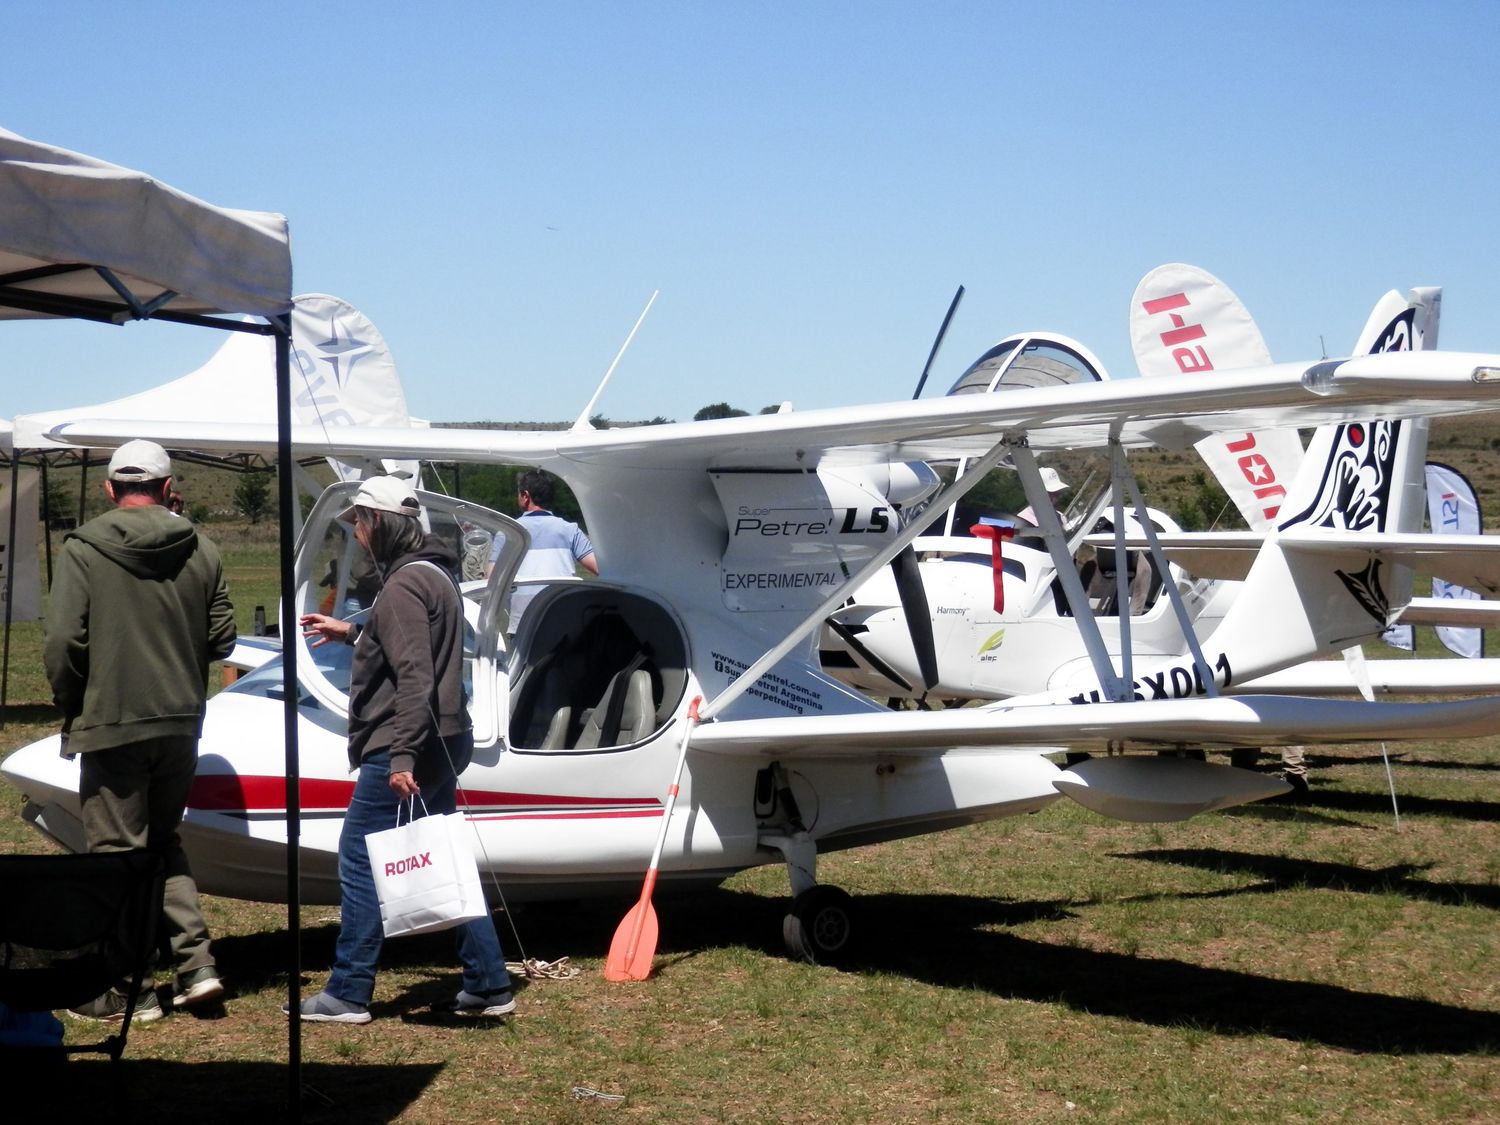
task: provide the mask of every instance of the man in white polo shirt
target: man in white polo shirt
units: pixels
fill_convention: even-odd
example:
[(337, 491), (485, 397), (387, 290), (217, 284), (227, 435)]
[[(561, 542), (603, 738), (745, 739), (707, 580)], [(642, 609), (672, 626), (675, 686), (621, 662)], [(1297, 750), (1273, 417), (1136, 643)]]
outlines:
[[(599, 572), (592, 544), (587, 535), (575, 524), (554, 514), (551, 509), (555, 494), (555, 477), (542, 470), (527, 470), (518, 480), (518, 503), (521, 521), (530, 538), (530, 546), (518, 568), (516, 579), (576, 576), (578, 565), (596, 576)], [(525, 608), (542, 587), (538, 585), (519, 586), (512, 597), (510, 613), (510, 632), (514, 631)], [(488, 574), (497, 558), (501, 540), (497, 539)]]

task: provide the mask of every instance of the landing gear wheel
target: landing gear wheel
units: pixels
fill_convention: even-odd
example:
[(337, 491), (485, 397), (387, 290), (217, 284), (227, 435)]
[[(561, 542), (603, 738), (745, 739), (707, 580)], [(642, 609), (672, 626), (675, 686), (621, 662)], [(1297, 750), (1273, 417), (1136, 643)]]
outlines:
[(837, 964), (846, 959), (854, 944), (855, 924), (855, 906), (852, 897), (837, 887), (817, 885), (797, 896), (784, 920), (783, 937), (788, 954), (793, 958), (819, 964)]

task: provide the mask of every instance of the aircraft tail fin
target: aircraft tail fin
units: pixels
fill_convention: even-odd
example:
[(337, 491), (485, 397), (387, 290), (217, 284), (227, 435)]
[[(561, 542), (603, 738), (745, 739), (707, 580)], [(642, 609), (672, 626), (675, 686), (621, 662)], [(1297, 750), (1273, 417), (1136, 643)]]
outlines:
[[(1254, 367), (1271, 363), (1271, 357), (1260, 331), (1241, 299), (1222, 280), (1196, 267), (1173, 262), (1150, 271), (1139, 283), (1130, 302), (1131, 340), (1138, 369), (1144, 377)], [(1303, 459), (1302, 445), (1295, 429), (1215, 434), (1198, 442), (1195, 447), (1250, 529), (1263, 531), (1275, 526), (1288, 486), (1295, 478)]]
[(1432, 350), (1437, 348), (1442, 292), (1440, 287), (1413, 288), (1405, 298), (1396, 290), (1388, 291), (1376, 304), (1351, 353), (1356, 356), (1392, 351)]
[[(404, 427), (414, 424), (408, 413), (407, 400), (391, 353), (379, 330), (358, 309), (339, 298), (323, 294), (303, 294), (295, 297), (292, 318), (292, 359), (295, 370), (293, 408), (295, 420), (308, 425), (330, 426)], [(420, 480), (420, 461), (328, 458), (328, 462), (340, 480), (355, 480), (380, 472), (403, 473)]]
[(1406, 532), (1420, 530), (1423, 508), (1423, 474), (1428, 428), (1419, 420), (1374, 420), (1324, 427), (1316, 433), (1283, 511), (1290, 514), (1266, 541), (1224, 621), (1205, 646), (1205, 656), (1212, 665), (1216, 656), (1234, 671), (1225, 677), (1238, 683), (1378, 637), (1412, 596), (1413, 569), (1367, 546), (1340, 544), (1340, 532)]
[[(1234, 678), (1239, 681), (1378, 637), (1413, 596), (1413, 568), (1373, 548), (1353, 549), (1339, 544), (1338, 532), (1420, 532), (1423, 520), (1428, 421), (1424, 418), (1370, 420), (1323, 426), (1316, 431), (1279, 514), (1278, 534), (1270, 537), (1251, 568), (1240, 594), (1213, 639), (1213, 648), (1234, 646), (1244, 652)], [(1393, 289), (1377, 302), (1355, 346), (1354, 355), (1436, 348), (1442, 290), (1418, 287), (1404, 297)]]

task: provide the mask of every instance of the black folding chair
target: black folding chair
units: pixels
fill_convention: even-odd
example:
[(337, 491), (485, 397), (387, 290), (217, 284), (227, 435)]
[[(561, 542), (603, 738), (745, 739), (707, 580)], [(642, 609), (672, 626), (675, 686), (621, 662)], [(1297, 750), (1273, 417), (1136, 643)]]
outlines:
[(124, 1050), (130, 1022), (154, 950), (164, 895), (165, 860), (156, 852), (140, 851), (75, 855), (0, 855), (0, 1000), (16, 1011), (47, 1011), (79, 1006), (126, 980), (132, 980), (119, 1032), (98, 1043), (65, 1046), (62, 1053), (102, 1052), (117, 1063)]

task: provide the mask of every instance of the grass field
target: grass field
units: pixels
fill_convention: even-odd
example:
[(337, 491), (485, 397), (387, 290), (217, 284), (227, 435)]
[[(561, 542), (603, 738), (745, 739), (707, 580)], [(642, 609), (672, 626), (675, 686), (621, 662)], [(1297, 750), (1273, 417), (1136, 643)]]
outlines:
[[(1500, 1121), (1500, 739), (1482, 743), (1393, 747), (1402, 823), (1395, 828), (1378, 746), (1339, 747), (1314, 754), (1312, 797), (1301, 805), (1258, 805), (1161, 827), (1107, 822), (1064, 800), (1036, 815), (821, 858), (819, 879), (849, 889), (861, 906), (863, 945), (847, 970), (790, 962), (780, 950), (786, 879), (778, 868), (743, 873), (708, 895), (657, 902), (662, 928), (654, 977), (641, 984), (607, 984), (599, 969), (626, 902), (531, 909), (499, 922), (509, 955), (571, 960), (581, 975), (526, 984), (514, 1020), (494, 1027), (451, 1022), (427, 1012), (457, 988), (456, 962), (446, 934), (391, 943), (383, 960), (371, 1025), (303, 1027), (304, 1120), (336, 1122), (717, 1122), (1342, 1121)], [(205, 905), (231, 995), (221, 1014), (176, 1016), (134, 1030), (115, 1088), (106, 1063), (79, 1060), (27, 1084), (51, 1104), (7, 1120), (92, 1119), (122, 1104), (127, 1121), (278, 1121), (285, 1116), (287, 1026), (280, 1012), (289, 949), (285, 909), (210, 897)], [(54, 729), (37, 665), (37, 627), (20, 627), (13, 642), (11, 690), (0, 753)], [(225, 544), (243, 628), (256, 601), (274, 608), (274, 548), (215, 530)], [(321, 987), (331, 958), (337, 911), (310, 907), (302, 917), (303, 994)], [(19, 820), (19, 795), (0, 785), (0, 851), (41, 850), (42, 840)], [(96, 1028), (69, 1023), (69, 1037), (87, 1039)], [(617, 1101), (578, 1096), (579, 1089), (623, 1096)]]

